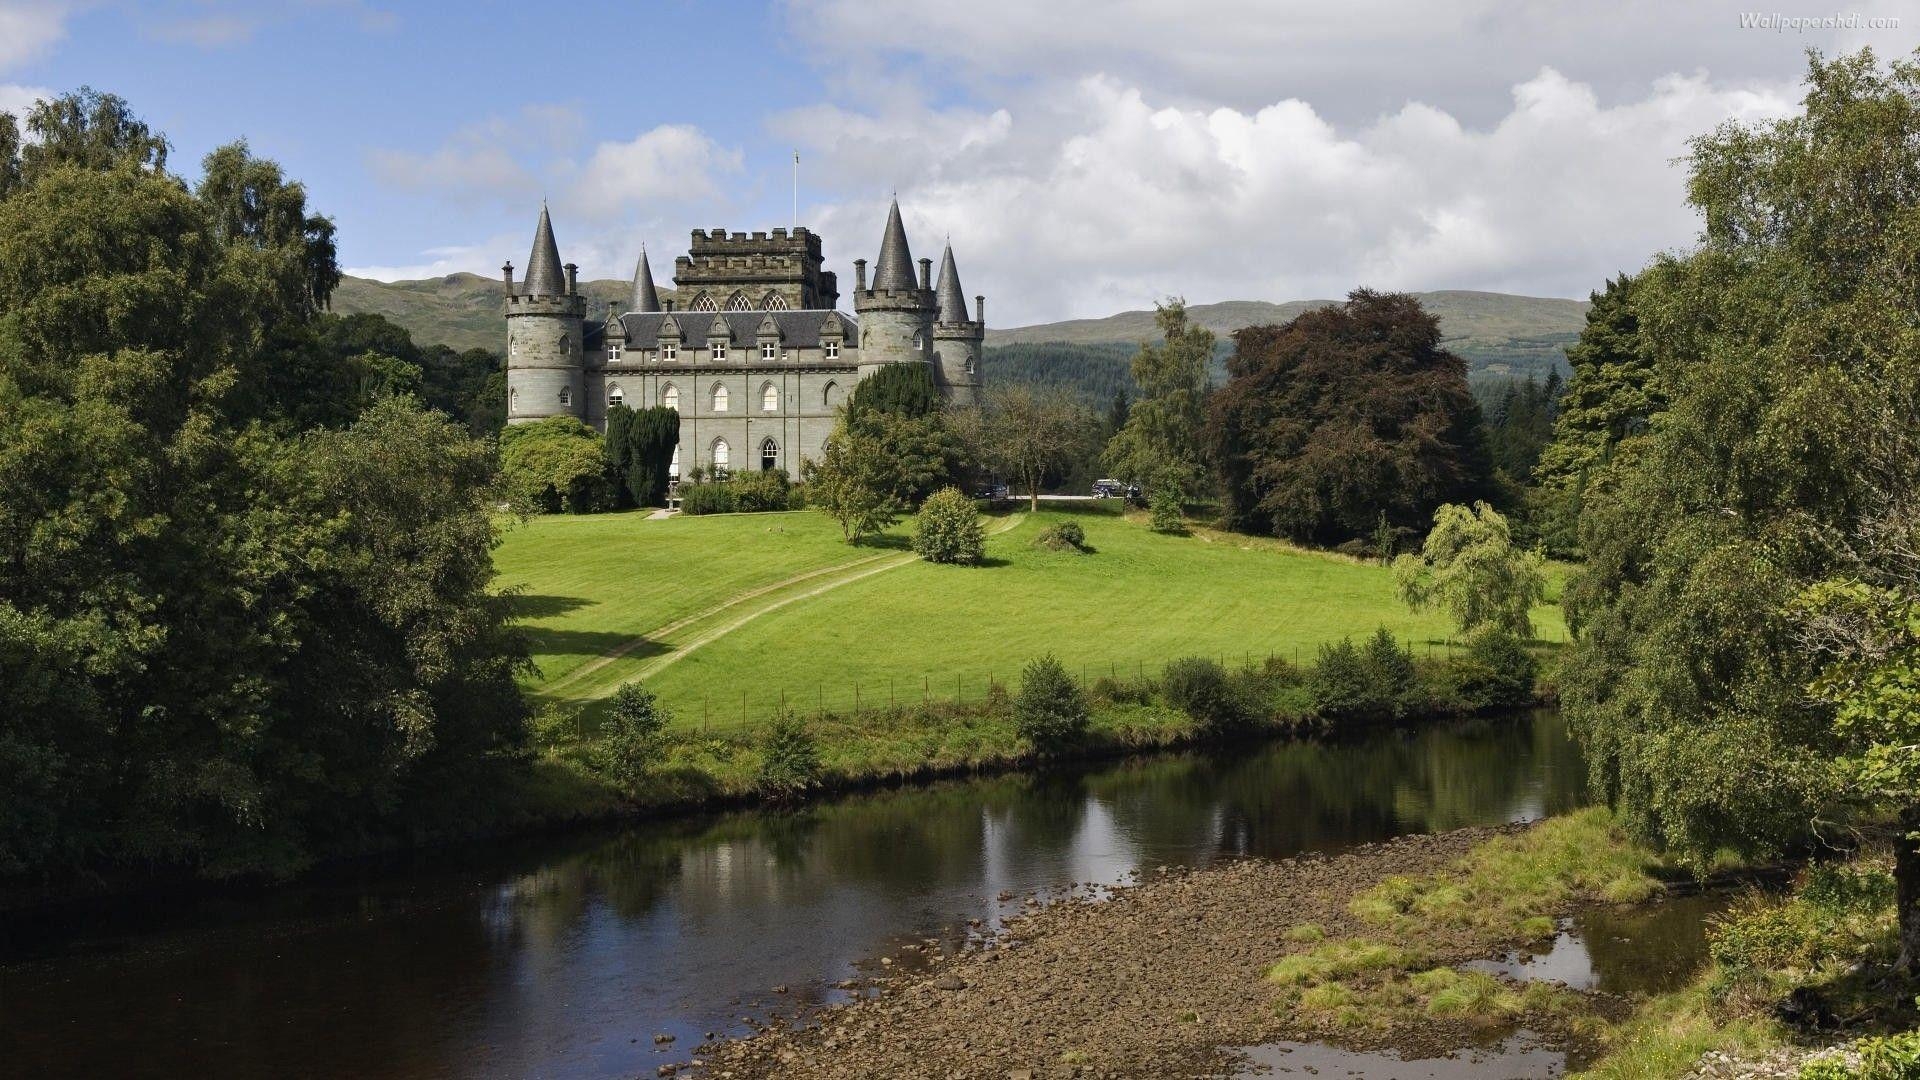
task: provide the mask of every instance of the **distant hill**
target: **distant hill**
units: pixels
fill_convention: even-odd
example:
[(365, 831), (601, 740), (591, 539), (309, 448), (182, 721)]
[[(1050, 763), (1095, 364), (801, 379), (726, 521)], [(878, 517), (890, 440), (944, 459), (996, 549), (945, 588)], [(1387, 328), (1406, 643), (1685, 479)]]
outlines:
[[(1544, 375), (1554, 367), (1564, 368), (1564, 349), (1578, 338), (1588, 305), (1586, 301), (1450, 290), (1414, 294), (1439, 317), (1446, 346), (1466, 358), (1475, 377)], [(1115, 390), (1131, 384), (1127, 363), (1138, 343), (1157, 338), (1152, 310), (1139, 310), (1109, 316), (988, 331), (985, 375), (1065, 386), (1088, 401), (1110, 402)], [(418, 343), (501, 350), (504, 342), (501, 281), (466, 272), (439, 278), (391, 283), (346, 276), (333, 296), (333, 309), (343, 314), (378, 313), (407, 328)], [(1309, 309), (1336, 301), (1309, 300), (1280, 303), (1238, 301), (1193, 305), (1189, 310), (1195, 320), (1222, 336), (1221, 356), (1227, 351), (1226, 335), (1245, 326), (1284, 322)], [(581, 282), (592, 315), (602, 313), (609, 302), (625, 304), (631, 284), (617, 279)]]

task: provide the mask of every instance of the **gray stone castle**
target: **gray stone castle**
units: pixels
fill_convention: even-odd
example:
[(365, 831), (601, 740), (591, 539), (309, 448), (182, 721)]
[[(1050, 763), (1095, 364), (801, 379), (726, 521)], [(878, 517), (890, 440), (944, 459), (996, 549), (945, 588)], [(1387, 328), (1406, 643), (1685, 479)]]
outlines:
[(865, 259), (855, 261), (854, 316), (838, 311), (837, 275), (824, 269), (819, 236), (804, 228), (748, 233), (693, 230), (689, 252), (674, 261), (674, 288), (664, 301), (642, 250), (626, 313), (611, 305), (604, 319), (590, 318), (571, 263), (562, 264), (548, 212), (542, 209), (524, 280), (516, 284), (511, 263), (504, 267), (508, 348), (508, 420), (510, 424), (569, 415), (603, 430), (610, 406), (667, 406), (681, 412), (680, 439), (672, 474), (782, 468), (797, 476), (802, 460), (817, 459), (840, 406), (857, 381), (890, 364), (927, 364), (947, 400), (956, 405), (978, 404), (985, 298), (976, 295), (970, 317), (950, 244), (935, 282), (930, 259), (913, 260), (896, 200), (890, 208), (871, 284)]

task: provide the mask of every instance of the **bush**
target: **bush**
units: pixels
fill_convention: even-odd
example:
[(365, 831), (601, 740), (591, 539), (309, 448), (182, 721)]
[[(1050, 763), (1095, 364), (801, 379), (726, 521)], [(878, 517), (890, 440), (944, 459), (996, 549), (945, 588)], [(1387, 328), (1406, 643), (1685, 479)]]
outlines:
[(1034, 545), (1056, 551), (1085, 551), (1085, 532), (1079, 523), (1072, 521), (1063, 521), (1050, 526), (1040, 532), (1034, 541)]
[(635, 683), (626, 683), (613, 694), (594, 754), (594, 766), (606, 779), (628, 793), (636, 792), (648, 769), (660, 758), (662, 734), (672, 715), (651, 693)]
[(1041, 754), (1055, 753), (1077, 740), (1086, 730), (1089, 717), (1087, 703), (1081, 690), (1057, 659), (1050, 654), (1029, 663), (1023, 673), (1021, 688), (1015, 700), (1015, 709), (1019, 734)]
[(1421, 682), (1411, 652), (1401, 647), (1384, 626), (1363, 646), (1355, 646), (1350, 639), (1321, 647), (1317, 664), (1307, 683), (1316, 713), (1327, 718), (1398, 719), (1422, 706)]
[(731, 486), (725, 482), (681, 483), (678, 490), (682, 513), (693, 516), (736, 512), (736, 503)]
[(1216, 735), (1242, 730), (1250, 725), (1257, 713), (1244, 684), (1231, 678), (1217, 661), (1206, 657), (1192, 657), (1174, 661), (1166, 667), (1161, 690), (1167, 702), (1195, 719), (1206, 733)]
[(1100, 704), (1120, 704), (1147, 705), (1152, 703), (1153, 692), (1150, 684), (1107, 676), (1094, 679), (1090, 692), (1091, 699)]
[(1472, 711), (1491, 708), (1513, 708), (1531, 704), (1539, 671), (1539, 661), (1527, 651), (1518, 635), (1500, 629), (1486, 629), (1472, 637), (1465, 656), (1449, 665), (1452, 688), (1461, 706)]
[(1149, 499), (1149, 512), (1150, 526), (1153, 531), (1166, 534), (1183, 534), (1185, 530), (1182, 514), (1181, 494), (1172, 484), (1157, 484)]
[(735, 512), (754, 512), (783, 511), (789, 508), (790, 478), (784, 469), (738, 473), (726, 483), (732, 494)]
[(1911, 1031), (1899, 1034), (1861, 1039), (1849, 1048), (1858, 1056), (1858, 1065), (1849, 1064), (1845, 1058), (1836, 1056), (1808, 1062), (1799, 1073), (1800, 1080), (1915, 1080), (1920, 1077), (1920, 1031)]
[(817, 743), (802, 720), (789, 710), (783, 710), (769, 724), (761, 740), (762, 761), (756, 778), (756, 789), (765, 796), (776, 799), (791, 799), (818, 785), (821, 774)]
[(978, 511), (973, 502), (956, 488), (946, 487), (930, 496), (921, 507), (913, 540), (913, 549), (925, 560), (936, 563), (971, 565), (979, 563), (984, 556), (984, 535)]
[(805, 486), (797, 484), (789, 488), (787, 495), (786, 509), (792, 511), (806, 510), (808, 505)]

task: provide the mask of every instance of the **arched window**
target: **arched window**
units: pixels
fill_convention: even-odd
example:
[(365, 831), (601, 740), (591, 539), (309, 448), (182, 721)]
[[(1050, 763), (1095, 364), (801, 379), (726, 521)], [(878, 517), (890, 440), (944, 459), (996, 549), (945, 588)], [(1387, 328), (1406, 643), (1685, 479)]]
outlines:
[(728, 390), (723, 384), (715, 384), (711, 394), (712, 406), (711, 411), (717, 413), (727, 412), (729, 407)]
[(609, 388), (607, 396), (607, 403), (610, 408), (622, 405), (624, 397), (623, 392), (617, 384)]
[(517, 389), (511, 389), (509, 395), (509, 409), (510, 413), (517, 410)]
[(661, 392), (661, 404), (665, 407), (677, 411), (679, 407), (679, 392), (673, 384), (667, 384)]
[(762, 386), (762, 409), (766, 412), (775, 412), (779, 410), (781, 397), (779, 389), (771, 381)]
[(763, 471), (770, 471), (776, 468), (778, 464), (778, 448), (774, 439), (770, 437), (763, 441), (761, 448), (761, 457), (760, 466)]
[(564, 387), (559, 392), (558, 398), (561, 406), (566, 407), (571, 407), (571, 395), (570, 388)]
[(670, 477), (677, 479), (680, 475), (680, 450), (677, 444), (673, 449), (670, 461), (669, 470)]
[(976, 365), (976, 360), (970, 353), (966, 359), (965, 368), (965, 373), (970, 374), (975, 373)]
[(728, 468), (730, 463), (730, 447), (724, 438), (717, 438), (712, 445), (712, 465), (717, 470), (724, 470)]
[(764, 311), (788, 310), (788, 305), (783, 296), (775, 292), (769, 292), (763, 299), (761, 307)]
[(736, 291), (729, 299), (726, 305), (726, 310), (733, 311), (748, 311), (753, 309), (752, 303), (742, 292)]
[(713, 312), (718, 310), (718, 305), (708, 293), (701, 292), (689, 306), (689, 310), (697, 312)]
[(559, 349), (563, 354), (570, 353), (571, 343), (570, 335), (563, 334), (559, 342)]
[(916, 333), (913, 339), (912, 346), (915, 350), (923, 350), (923, 340), (922, 335)]
[(830, 407), (836, 404), (836, 397), (839, 389), (837, 383), (829, 381), (823, 390), (822, 399), (823, 406)]

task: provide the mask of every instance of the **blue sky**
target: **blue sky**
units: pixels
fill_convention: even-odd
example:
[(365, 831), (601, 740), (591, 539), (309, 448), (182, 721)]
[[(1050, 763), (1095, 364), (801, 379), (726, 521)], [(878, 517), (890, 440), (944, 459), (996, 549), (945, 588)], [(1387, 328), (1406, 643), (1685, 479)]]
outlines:
[(1337, 296), (1354, 287), (1472, 288), (1577, 297), (1660, 250), (1688, 244), (1698, 226), (1682, 201), (1684, 140), (1725, 120), (1758, 121), (1792, 110), (1806, 47), (1904, 54), (1920, 42), (1920, 22), (1891, 3), (1836, 7), (1844, 26), (1755, 25), (1740, 3), (1559, 5), (1507, 0), (1345, 2), (1032, 0), (402, 4), (368, 0), (136, 3), (0, 0), (0, 109), (83, 84), (120, 94), (175, 143), (175, 168), (192, 175), (206, 150), (240, 136), (308, 185), (312, 205), (337, 219), (345, 265), (387, 279), (466, 270), (493, 276), (504, 258), (523, 263), (542, 196), (550, 200), (564, 254), (591, 276), (625, 276), (644, 240), (664, 281), (690, 227), (767, 228), (789, 222), (791, 153), (802, 153), (800, 218), (824, 234), (829, 262), (850, 280), (852, 258), (873, 256), (889, 191), (898, 190), (918, 255), (934, 257), (950, 235), (968, 291), (986, 293), (995, 325), (1103, 315), (1177, 293), (1201, 301)]

